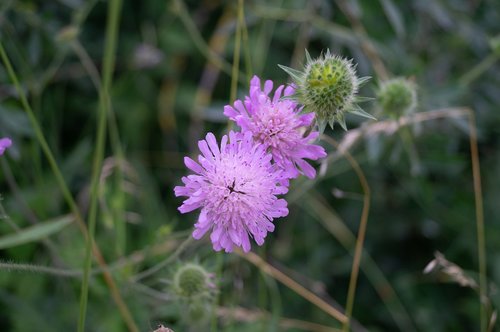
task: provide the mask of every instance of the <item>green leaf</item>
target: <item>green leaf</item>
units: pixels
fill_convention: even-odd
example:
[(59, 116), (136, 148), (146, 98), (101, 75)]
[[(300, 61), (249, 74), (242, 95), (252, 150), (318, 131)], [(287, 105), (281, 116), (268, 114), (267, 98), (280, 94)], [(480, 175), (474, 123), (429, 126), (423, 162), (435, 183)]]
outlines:
[(283, 70), (290, 75), (295, 82), (299, 82), (303, 79), (302, 78), (303, 73), (299, 71), (289, 67), (282, 65), (278, 64), (279, 67)]
[[(344, 131), (347, 131), (346, 121), (345, 120), (345, 116), (343, 114), (339, 114), (337, 118), (337, 121), (341, 127)], [(332, 127), (333, 129), (333, 124)]]
[(311, 58), (310, 54), (307, 49), (305, 49), (306, 63), (307, 64), (309, 64), (313, 62), (312, 58)]
[(358, 81), (358, 86), (360, 87), (365, 84), (365, 83), (371, 79), (371, 77), (369, 76), (364, 76), (366, 77), (362, 77), (358, 78), (357, 83)]
[(16, 233), (9, 234), (2, 237), (0, 237), (0, 249), (8, 248), (20, 245), (31, 242), (34, 242), (47, 237), (48, 236), (58, 232), (74, 220), (73, 216), (67, 215), (59, 218), (29, 227), (23, 229)]
[(358, 103), (366, 102), (374, 100), (376, 98), (370, 97), (360, 96), (356, 96), (354, 99), (355, 102)]
[(326, 128), (327, 122), (328, 121), (322, 120), (318, 120), (318, 130), (320, 134), (323, 134)]
[(367, 118), (375, 120), (377, 120), (374, 116), (364, 111), (363, 109), (356, 105), (352, 110), (349, 110), (350, 113)]

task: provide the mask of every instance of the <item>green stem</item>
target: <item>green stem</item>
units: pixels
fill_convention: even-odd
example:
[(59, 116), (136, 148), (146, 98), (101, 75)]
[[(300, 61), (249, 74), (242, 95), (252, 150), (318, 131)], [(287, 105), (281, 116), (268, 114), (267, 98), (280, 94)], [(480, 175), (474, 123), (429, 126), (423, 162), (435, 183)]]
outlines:
[[(223, 272), (224, 262), (224, 254), (222, 253), (216, 253), (216, 257), (215, 262), (216, 269), (214, 272), (216, 276), (217, 279), (221, 278)], [(218, 326), (218, 322), (217, 315), (214, 311), (214, 313), (211, 319), (210, 326), (210, 332), (215, 332), (219, 331)], [(221, 292), (217, 292), (214, 297), (213, 302), (213, 303), (215, 309), (219, 304), (221, 296)]]
[[(354, 305), (355, 296), (357, 283), (363, 250), (364, 241), (366, 234), (371, 198), (371, 191), (368, 182), (364, 173), (356, 160), (348, 151), (344, 151), (343, 154), (355, 172), (359, 180), (363, 190), (363, 205), (358, 234), (356, 241), (353, 262), (348, 289), (347, 301), (346, 304), (345, 315), (347, 318), (343, 325), (342, 331), (348, 332), (350, 327), (350, 322)], [(323, 138), (338, 149), (340, 145), (333, 138), (323, 135)]]
[[(410, 315), (404, 306), (395, 290), (369, 253), (364, 250), (363, 255), (363, 263), (360, 267), (363, 269), (365, 275), (374, 288), (398, 327), (400, 331), (411, 332), (416, 332), (417, 328), (414, 324)], [(345, 221), (343, 221), (327, 203), (323, 197), (312, 189), (308, 191), (308, 194), (301, 200), (305, 203), (303, 209), (312, 216), (316, 218), (325, 229), (338, 240), (345, 249), (351, 253), (353, 249), (356, 238), (352, 232), (346, 225)]]
[(251, 79), (253, 71), (251, 59), (249, 42), (247, 25), (246, 24), (244, 12), (244, 5), (242, 2), (241, 7), (239, 4), (238, 11), (238, 19), (241, 25), (242, 29), (242, 34), (244, 50), (245, 65), (247, 76), (248, 83)]
[(483, 202), (479, 158), (475, 117), (473, 111), (469, 109), (469, 115), (470, 145), (472, 165), (473, 179), (475, 200), (477, 233), (478, 256), (479, 262), (479, 282), (480, 304), (480, 320), (481, 332), (487, 331), (488, 319), (487, 306), (488, 302), (487, 291), (487, 277), (486, 254), (486, 247), (484, 221)]
[[(111, 103), (108, 98), (109, 105), (108, 108), (108, 117), (110, 140), (113, 153), (116, 156), (117, 164), (115, 176), (116, 183), (119, 187), (119, 194), (123, 196), (123, 188), (121, 188), (124, 181), (122, 165), (125, 161), (123, 149), (121, 145), (117, 121)], [(101, 89), (101, 84), (98, 71), (87, 52), (78, 40), (72, 41), (72, 48), (78, 57), (98, 93)], [(117, 222), (115, 223), (116, 227), (116, 242), (117, 252), (122, 255), (125, 250), (126, 228), (125, 218), (122, 211), (116, 211), (118, 215), (113, 214), (113, 216)]]
[[(0, 56), (6, 68), (7, 72), (17, 91), (22, 105), (29, 119), (35, 133), (35, 136), (41, 147), (43, 152), (56, 179), (57, 184), (62, 192), (63, 196), (71, 211), (74, 215), (78, 225), (85, 239), (88, 240), (88, 231), (85, 223), (77, 205), (68, 188), (51, 150), (47, 142), (33, 111), (28, 102), (25, 94), (20, 84), (16, 74), (2, 44), (2, 40), (0, 38)], [(122, 298), (117, 286), (108, 270), (107, 266), (98, 246), (92, 240), (92, 249), (98, 263), (103, 270), (104, 279), (110, 290), (111, 295), (125, 321), (127, 322), (130, 331), (138, 331), (127, 307)]]
[(399, 126), (398, 132), (403, 144), (403, 146), (407, 153), (410, 161), (411, 167), (411, 174), (416, 175), (420, 173), (420, 163), (418, 153), (414, 142), (413, 137), (408, 126)]
[(149, 269), (142, 272), (133, 277), (131, 281), (136, 283), (145, 278), (152, 275), (171, 263), (177, 258), (178, 258), (181, 253), (193, 242), (193, 237), (189, 235), (178, 247), (174, 253), (161, 262), (157, 264)]
[(8, 262), (0, 262), (0, 270), (15, 271), (24, 271), (36, 273), (40, 273), (52, 275), (60, 277), (80, 277), (82, 274), (80, 270), (73, 270), (63, 269), (37, 265)]
[(7, 70), (8, 74), (17, 90), (22, 104), (27, 114), (35, 133), (35, 135), (47, 159), (65, 199), (70, 207), (71, 210), (79, 220), (83, 223), (83, 220), (76, 204), (67, 186), (60, 170), (42, 131), (40, 126), (29, 104), (22, 88), (19, 82), (8, 57), (4, 49), (3, 45), (0, 40), (0, 55)]
[[(242, 35), (241, 28), (241, 21), (238, 16), (236, 30), (235, 33), (235, 41), (233, 57), (232, 72), (231, 79), (230, 102), (231, 104), (236, 99), (239, 69), (240, 58), (241, 40)], [(243, 0), (238, 0), (238, 15), (239, 17), (239, 13), (242, 9), (243, 5)]]
[(175, 14), (178, 15), (195, 45), (198, 50), (204, 55), (206, 59), (218, 68), (225, 73), (229, 75), (231, 74), (231, 65), (224, 59), (213, 51), (203, 38), (200, 32), (193, 21), (189, 14), (188, 10), (183, 0), (173, 0), (172, 5), (172, 9)]
[[(81, 291), (79, 317), (78, 324), (78, 332), (84, 332), (88, 297), (89, 280), (92, 264), (92, 250), (96, 225), (97, 211), (97, 198), (99, 194), (99, 181), (104, 155), (108, 109), (110, 104), (109, 99), (109, 94), (112, 78), (112, 73), (114, 68), (116, 45), (118, 32), (119, 18), (122, 3), (121, 0), (110, 0), (108, 8), (108, 19), (106, 33), (106, 38), (103, 61), (103, 75), (102, 82), (99, 93), (99, 106), (97, 123), (96, 144), (96, 149), (94, 158), (90, 194), (90, 204), (88, 220), (89, 229), (88, 234), (85, 253), (85, 259)], [(127, 309), (127, 313), (124, 316), (131, 331), (139, 331)]]
[(467, 86), (471, 84), (475, 80), (479, 77), (492, 66), (500, 59), (500, 52), (496, 53), (492, 53), (485, 58), (459, 79), (459, 83), (463, 86)]

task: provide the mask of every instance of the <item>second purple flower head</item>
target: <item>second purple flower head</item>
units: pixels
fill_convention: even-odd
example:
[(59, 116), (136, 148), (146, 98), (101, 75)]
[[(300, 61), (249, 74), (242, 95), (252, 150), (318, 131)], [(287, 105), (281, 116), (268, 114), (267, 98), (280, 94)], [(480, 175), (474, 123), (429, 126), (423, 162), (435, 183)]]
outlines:
[(283, 169), (287, 178), (296, 178), (299, 174), (303, 174), (310, 178), (315, 178), (316, 170), (304, 159), (316, 160), (325, 157), (326, 153), (323, 147), (311, 143), (318, 137), (319, 132), (311, 132), (304, 137), (304, 133), (314, 120), (314, 113), (300, 114), (301, 109), (295, 101), (281, 97), (291, 96), (295, 90), (290, 85), (286, 88), (282, 85), (278, 87), (271, 99), (270, 94), (273, 88), (273, 81), (266, 80), (262, 91), (260, 77), (254, 76), (251, 81), (249, 94), (244, 101), (236, 100), (233, 107), (228, 105), (224, 109), (224, 114), (239, 125), (243, 132), (251, 132), (255, 141), (262, 144), (271, 154), (275, 163)]

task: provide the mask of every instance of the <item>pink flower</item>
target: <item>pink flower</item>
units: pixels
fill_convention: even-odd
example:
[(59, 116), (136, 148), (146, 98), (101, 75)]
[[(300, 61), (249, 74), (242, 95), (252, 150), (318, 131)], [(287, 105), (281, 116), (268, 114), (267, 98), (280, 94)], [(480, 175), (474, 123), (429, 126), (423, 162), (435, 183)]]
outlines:
[(4, 151), (12, 145), (12, 143), (11, 139), (7, 138), (1, 138), (0, 141), (0, 155), (3, 155)]
[(250, 84), (250, 96), (245, 98), (244, 103), (240, 100), (235, 101), (234, 106), (225, 106), (224, 114), (239, 125), (243, 132), (250, 131), (255, 141), (264, 145), (272, 155), (275, 162), (285, 171), (286, 177), (295, 179), (299, 174), (303, 174), (310, 178), (314, 178), (316, 174), (315, 169), (303, 159), (315, 160), (325, 157), (326, 153), (322, 146), (311, 144), (318, 136), (319, 132), (312, 132), (303, 137), (314, 118), (314, 113), (300, 114), (301, 108), (291, 99), (281, 99), (283, 91), (283, 96), (291, 96), (294, 92), (294, 87), (278, 86), (271, 100), (269, 94), (273, 87), (273, 82), (269, 80), (265, 82), (263, 91), (259, 77), (254, 76)]
[(249, 234), (258, 245), (262, 245), (268, 232), (272, 232), (274, 228), (273, 219), (288, 215), (287, 202), (283, 199), (277, 199), (277, 195), (286, 193), (289, 189), (281, 184), (283, 180), (283, 171), (271, 162), (272, 156), (267, 152), (264, 145), (254, 143), (251, 133), (239, 134), (232, 131), (222, 137), (220, 148), (213, 134), (209, 132), (204, 140), (199, 141), (198, 145), (202, 155), (198, 155), (198, 163), (188, 157), (184, 159), (185, 165), (195, 173), (182, 178), (183, 186), (178, 186), (174, 188), (175, 195), (188, 197), (178, 209), (183, 214), (201, 208), (200, 214), (193, 233), (194, 239), (200, 239), (207, 231), (212, 230), (210, 237), (215, 251), (223, 249), (227, 252), (231, 252), (234, 246), (241, 247), (246, 253), (251, 249)]

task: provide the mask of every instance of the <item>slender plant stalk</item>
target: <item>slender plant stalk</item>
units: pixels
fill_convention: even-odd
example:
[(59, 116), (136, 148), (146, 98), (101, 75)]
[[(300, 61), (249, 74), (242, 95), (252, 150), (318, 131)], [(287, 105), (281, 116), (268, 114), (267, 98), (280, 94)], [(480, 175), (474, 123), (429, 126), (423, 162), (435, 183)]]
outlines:
[(486, 247), (485, 234), (484, 219), (483, 202), (481, 182), (480, 167), (477, 140), (476, 124), (474, 112), (470, 109), (468, 114), (469, 122), (469, 129), (470, 147), (472, 164), (473, 180), (475, 200), (476, 220), (479, 269), (479, 284), (480, 306), (480, 331), (483, 332), (487, 331), (488, 320), (487, 305), (487, 278), (486, 255)]
[[(242, 31), (242, 22), (239, 18), (239, 14), (242, 10), (243, 4), (243, 0), (238, 0), (238, 9), (236, 21), (235, 40), (233, 55), (233, 59), (231, 77), (231, 83), (229, 103), (232, 104), (236, 100), (239, 74), (240, 56), (241, 45)], [(231, 130), (233, 126), (233, 122), (228, 119), (227, 131)]]
[(172, 8), (175, 14), (178, 15), (181, 20), (187, 31), (191, 37), (195, 45), (205, 58), (212, 63), (223, 72), (230, 75), (232, 71), (231, 66), (227, 61), (213, 51), (205, 41), (202, 36), (189, 14), (189, 13), (183, 0), (172, 0)]
[[(113, 153), (117, 160), (118, 166), (116, 170), (114, 178), (119, 187), (120, 194), (123, 194), (123, 190), (122, 185), (124, 181), (123, 171), (121, 165), (125, 160), (124, 153), (121, 144), (119, 132), (115, 113), (112, 107), (111, 102), (108, 97), (109, 106), (107, 107), (107, 111), (109, 127), (110, 141)], [(98, 71), (87, 52), (78, 40), (74, 40), (71, 44), (73, 51), (75, 52), (92, 82), (97, 92), (99, 92), (101, 88), (101, 84)], [(116, 219), (117, 221), (115, 225), (117, 238), (116, 243), (117, 252), (121, 254), (125, 251), (126, 225), (122, 210)]]
[(500, 59), (500, 52), (493, 52), (485, 58), (479, 63), (475, 66), (458, 80), (462, 86), (467, 86), (469, 85), (478, 78), (491, 67)]
[(82, 276), (81, 270), (74, 270), (64, 269), (38, 265), (21, 263), (8, 262), (4, 262), (0, 261), (0, 270), (13, 271), (18, 271), (38, 273), (46, 274), (61, 277), (69, 277), (73, 278)]
[(170, 264), (176, 259), (177, 259), (182, 252), (191, 245), (194, 239), (190, 234), (177, 248), (174, 253), (173, 253), (159, 263), (148, 269), (138, 274), (131, 278), (131, 282), (136, 283), (145, 278), (150, 276), (159, 271), (165, 267)]
[[(191, 120), (189, 126), (188, 131), (190, 139), (189, 144), (190, 151), (196, 149), (198, 139), (203, 133), (203, 129), (204, 125), (203, 120), (203, 116), (204, 109), (210, 105), (215, 87), (221, 73), (221, 69), (212, 62), (206, 60), (194, 98), (192, 111), (190, 113)], [(234, 21), (234, 11), (232, 3), (227, 3), (224, 7), (223, 11), (215, 26), (214, 33), (210, 36), (207, 47), (215, 54), (220, 55), (224, 53), (229, 38), (231, 34), (227, 30), (227, 26)]]
[[(281, 296), (277, 281), (274, 279), (268, 276), (261, 270), (261, 278), (266, 284), (269, 291), (269, 297), (266, 292), (261, 292), (267, 295), (264, 297), (269, 298), (269, 305), (272, 313), (271, 317), (270, 328), (275, 329), (272, 331), (277, 331), (277, 325), (283, 313), (283, 305)], [(259, 308), (264, 308), (268, 305), (266, 300), (261, 307), (260, 305)], [(265, 327), (263, 325), (263, 330)]]
[[(99, 105), (98, 124), (96, 142), (96, 146), (91, 183), (91, 195), (90, 199), (89, 220), (88, 219), (89, 228), (87, 242), (80, 301), (80, 308), (78, 326), (78, 332), (84, 332), (88, 297), (88, 288), (90, 275), (92, 264), (92, 248), (94, 244), (94, 236), (96, 223), (97, 207), (97, 200), (99, 193), (99, 181), (104, 155), (104, 150), (106, 130), (106, 122), (109, 111), (110, 103), (109, 94), (114, 66), (116, 45), (120, 11), (121, 11), (122, 0), (111, 0), (108, 7), (108, 20), (106, 32), (106, 41), (103, 62), (103, 75), (101, 87), (99, 94)], [(138, 332), (139, 330), (123, 300), (120, 297), (121, 303), (119, 306), (120, 311), (128, 327), (131, 332)]]
[[(238, 10), (236, 20), (237, 23), (235, 33), (235, 43), (234, 47), (232, 69), (231, 74), (231, 78), (230, 103), (233, 103), (236, 98), (237, 93), (238, 79), (239, 75), (240, 55), (241, 46), (242, 30), (242, 24), (243, 22), (239, 19), (239, 15), (242, 10), (243, 4), (243, 0), (238, 0)], [(221, 275), (224, 257), (220, 253), (217, 257), (217, 268), (216, 275)], [(218, 316), (214, 315), (211, 320), (210, 331), (217, 331), (217, 317)], [(214, 304), (217, 305), (220, 299), (219, 293), (218, 295), (217, 293), (214, 299)], [(232, 126), (232, 122), (228, 120), (228, 131)]]
[(250, 48), (248, 35), (248, 31), (244, 13), (244, 2), (238, 4), (238, 19), (242, 29), (242, 34), (244, 51), (245, 65), (246, 72), (247, 76), (247, 81), (250, 81), (253, 73), (253, 69), (250, 52)]
[[(126, 257), (121, 258), (114, 262), (110, 263), (106, 269), (99, 267), (91, 270), (91, 275), (99, 275), (113, 271), (129, 267), (142, 262), (151, 255), (155, 256), (160, 255), (164, 255), (166, 251), (171, 251), (175, 247), (179, 245), (175, 240), (157, 245), (151, 248), (147, 248), (137, 251)], [(83, 274), (82, 269), (67, 269), (55, 267), (23, 263), (17, 263), (8, 261), (4, 262), (0, 261), (0, 270), (4, 269), (7, 271), (29, 271), (35, 273), (39, 273), (52, 275), (60, 277), (75, 278), (82, 278)], [(0, 202), (0, 218), (9, 222), (8, 215), (7, 217), (4, 210)], [(172, 255), (172, 259), (177, 257), (178, 248)], [(14, 229), (20, 230), (13, 222), (12, 225)], [(190, 234), (184, 234), (187, 232), (179, 232), (183, 237)], [(133, 285), (138, 285), (138, 283), (134, 283)]]
[[(401, 127), (413, 123), (432, 120), (440, 118), (468, 116), (470, 149), (471, 153), (473, 182), (475, 199), (477, 238), (479, 269), (480, 316), (481, 332), (487, 331), (488, 319), (488, 313), (486, 300), (487, 298), (487, 273), (486, 246), (484, 220), (483, 201), (481, 182), (480, 167), (477, 139), (476, 123), (474, 113), (471, 109), (465, 108), (451, 108), (449, 109), (441, 109), (423, 113), (410, 117), (404, 118), (404, 121), (400, 120), (397, 127)], [(355, 140), (350, 137), (348, 141), (351, 143), (347, 146), (340, 144), (341, 152), (347, 155), (347, 149), (353, 145)], [(374, 125), (375, 130), (371, 134), (380, 131), (382, 132), (390, 128), (385, 128), (382, 122)], [(361, 132), (352, 133), (356, 138), (361, 137)], [(392, 132), (398, 128), (394, 128), (388, 131)]]
[(0, 42), (0, 55), (10, 77), (18, 92), (22, 104), (26, 112), (35, 132), (35, 135), (46, 157), (53, 172), (57, 182), (62, 191), (63, 195), (71, 209), (75, 214), (81, 225), (85, 225), (78, 208), (66, 184), (61, 172), (46, 140), (39, 124), (29, 104), (15, 73), (1, 41)]
[[(33, 128), (35, 133), (35, 137), (41, 146), (43, 152), (56, 179), (56, 181), (62, 192), (64, 198), (70, 209), (74, 215), (81, 232), (87, 241), (88, 235), (88, 231), (85, 223), (77, 205), (68, 188), (60, 170), (38, 122), (27, 100), (25, 93), (21, 86), (15, 73), (1, 41), (0, 42), (0, 56), (6, 68), (8, 74), (18, 92), (22, 104)], [(122, 298), (117, 286), (108, 270), (107, 265), (98, 246), (93, 241), (92, 246), (92, 251), (98, 263), (103, 270), (104, 275), (104, 279), (110, 290), (111, 295), (125, 321), (128, 323), (130, 315), (128, 308)], [(137, 331), (129, 325), (129, 330), (133, 331)]]
[[(361, 168), (357, 162), (348, 151), (344, 151), (343, 153), (357, 175), (363, 190), (363, 205), (362, 212), (358, 234), (356, 241), (353, 263), (350, 278), (345, 313), (347, 320), (343, 324), (342, 330), (345, 332), (349, 331), (350, 324), (354, 303), (357, 282), (363, 249), (364, 241), (366, 233), (371, 197), (371, 191), (367, 180)], [(338, 148), (339, 145), (333, 138), (323, 135), (323, 139), (327, 141)]]
[[(254, 60), (255, 70), (255, 74), (261, 74), (265, 64), (268, 52), (271, 48), (270, 45), (277, 21), (275, 19), (271, 19), (261, 18), (262, 23), (260, 24), (259, 31), (255, 43), (255, 49), (259, 51), (254, 52), (252, 57)], [(274, 5), (281, 8), (283, 0), (278, 0)]]
[(411, 129), (407, 126), (399, 128), (398, 133), (403, 143), (403, 146), (407, 153), (410, 161), (412, 175), (416, 175), (420, 169), (420, 159), (412, 136), (410, 130)]
[(236, 249), (234, 252), (241, 257), (245, 259), (257, 267), (263, 272), (269, 275), (282, 283), (310, 302), (340, 322), (344, 324), (348, 322), (348, 318), (341, 312), (301, 285), (276, 268), (266, 262), (260, 257), (253, 252), (243, 253), (240, 249)]
[(386, 68), (378, 52), (370, 39), (366, 30), (363, 24), (356, 14), (354, 14), (350, 8), (348, 1), (344, 0), (337, 0), (336, 2), (341, 10), (349, 21), (354, 31), (358, 36), (360, 43), (361, 48), (367, 57), (369, 58), (374, 70), (379, 78), (383, 80), (387, 80), (390, 77), (389, 72)]
[[(301, 22), (300, 25), (290, 62), (290, 68), (296, 68), (301, 67), (304, 60), (305, 52), (310, 42), (311, 34), (311, 22)], [(312, 1), (308, 1), (305, 9), (309, 12), (314, 12), (316, 4)]]
[[(216, 253), (215, 267), (216, 265), (215, 274), (218, 277), (222, 276), (221, 275), (223, 270), (224, 258), (223, 253)], [(218, 324), (217, 315), (214, 314), (211, 319), (210, 326), (210, 331), (213, 332), (217, 332), (218, 330)], [(217, 292), (214, 297), (213, 301), (213, 305), (215, 306), (219, 304), (220, 298), (220, 292)]]
[(282, 8), (278, 5), (272, 6), (267, 6), (253, 5), (251, 7), (252, 13), (261, 18), (270, 19), (276, 21), (294, 22), (297, 23), (310, 22), (312, 26), (331, 35), (336, 38), (352, 43), (357, 43), (367, 38), (364, 36), (355, 35), (351, 29), (331, 21), (306, 9), (302, 9), (294, 10), (295, 9)]
[(236, 98), (237, 92), (238, 80), (240, 57), (241, 44), (242, 32), (242, 22), (239, 18), (239, 12), (242, 11), (243, 4), (243, 0), (238, 0), (238, 16), (236, 29), (235, 34), (235, 41), (233, 57), (232, 70), (231, 80), (230, 99), (230, 103), (234, 102)]
[[(411, 332), (416, 332), (417, 330), (409, 314), (394, 289), (385, 276), (383, 272), (377, 265), (369, 253), (364, 250), (362, 263), (360, 267), (364, 272), (366, 276), (371, 283), (394, 320), (400, 331)], [(331, 234), (341, 243), (344, 248), (350, 252), (354, 252), (355, 236), (345, 223), (327, 203), (324, 197), (313, 189), (311, 189), (303, 200), (305, 204), (300, 206), (304, 211), (317, 219), (327, 231)]]

